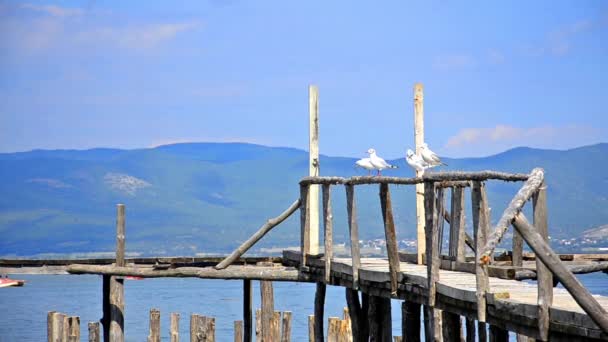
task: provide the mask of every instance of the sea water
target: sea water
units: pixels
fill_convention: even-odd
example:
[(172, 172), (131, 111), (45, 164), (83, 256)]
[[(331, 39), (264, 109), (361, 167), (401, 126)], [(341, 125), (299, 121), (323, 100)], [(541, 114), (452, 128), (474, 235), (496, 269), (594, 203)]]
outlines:
[[(160, 309), (162, 341), (169, 341), (170, 312), (180, 313), (180, 340), (189, 340), (189, 320), (192, 313), (216, 318), (216, 341), (233, 341), (233, 321), (242, 319), (243, 280), (215, 280), (188, 278), (158, 278), (141, 280), (125, 280), (125, 341), (146, 341), (149, 327), (149, 309), (154, 308)], [(87, 340), (87, 322), (98, 321), (102, 314), (102, 277), (94, 275), (12, 275), (11, 278), (27, 280), (26, 286), (19, 287), (0, 288), (0, 342), (30, 341), (35, 342), (46, 341), (46, 320), (48, 311), (55, 311), (80, 317), (81, 327), (81, 340)], [(307, 341), (308, 328), (308, 315), (313, 314), (315, 284), (305, 283), (273, 282), (275, 311), (292, 311), (292, 341)], [(344, 287), (327, 286), (325, 317), (342, 317), (342, 310), (346, 305)], [(584, 285), (594, 294), (608, 295), (608, 275), (603, 272), (578, 276)], [(401, 335), (401, 301), (392, 300), (393, 335)], [(260, 308), (259, 282), (253, 280), (254, 292), (254, 308)]]

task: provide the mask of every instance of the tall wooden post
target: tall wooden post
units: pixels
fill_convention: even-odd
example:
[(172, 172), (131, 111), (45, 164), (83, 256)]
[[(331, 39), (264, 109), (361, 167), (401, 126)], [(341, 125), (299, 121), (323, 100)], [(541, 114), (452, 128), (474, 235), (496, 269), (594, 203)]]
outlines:
[(252, 284), (250, 279), (245, 279), (243, 282), (243, 324), (244, 322), (243, 331), (243, 342), (252, 342), (252, 313), (253, 293)]
[(326, 290), (326, 284), (319, 282), (316, 285), (315, 299), (314, 308), (314, 316), (315, 320), (314, 325), (314, 333), (316, 342), (324, 342), (324, 309)]
[[(319, 176), (319, 129), (318, 106), (318, 87), (312, 84), (309, 88), (309, 176)], [(319, 253), (319, 185), (311, 185), (308, 193), (309, 199), (308, 209), (310, 212), (310, 228), (309, 232), (310, 250), (310, 254), (315, 255)]]
[(262, 326), (261, 330), (262, 334), (262, 341), (267, 342), (272, 341), (272, 335), (271, 324), (274, 314), (274, 304), (273, 287), (271, 281), (260, 281), (261, 303), (262, 310), (261, 315), (261, 320)]
[[(113, 276), (110, 279), (110, 342), (124, 342), (124, 279)], [(117, 204), (117, 222), (116, 227), (117, 231), (116, 240), (117, 245), (116, 254), (116, 267), (125, 267), (125, 208), (124, 204)]]
[[(549, 310), (553, 301), (553, 274), (538, 256), (536, 262), (538, 289), (537, 303), (538, 305), (538, 319), (540, 340), (545, 341), (549, 340), (549, 327), (550, 323)], [(537, 193), (533, 197), (533, 225), (548, 244), (548, 227), (547, 216), (546, 193), (546, 183), (543, 182)]]
[[(416, 202), (417, 224), (417, 260), (418, 264), (422, 264), (423, 255), (426, 249), (425, 231), (424, 230), (425, 224), (424, 191), (424, 185), (421, 183), (416, 184)], [(420, 156), (420, 149), (424, 141), (424, 122), (423, 99), (423, 86), (421, 83), (417, 83), (414, 87), (414, 124), (415, 128), (414, 133), (416, 154)], [(421, 172), (416, 171), (416, 175), (417, 177), (421, 176)]]

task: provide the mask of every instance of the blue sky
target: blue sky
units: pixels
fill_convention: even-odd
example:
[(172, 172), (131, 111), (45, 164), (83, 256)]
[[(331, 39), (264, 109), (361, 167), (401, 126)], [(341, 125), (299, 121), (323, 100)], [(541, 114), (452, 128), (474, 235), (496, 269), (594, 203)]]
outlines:
[(244, 141), (268, 145), (308, 148), (308, 84), (320, 86), (320, 150), (327, 155), (360, 156), (372, 146), (384, 157), (402, 157), (406, 148), (413, 145), (413, 120), (412, 87), (417, 81), (425, 84), (425, 115), (427, 143), (446, 156), (483, 156), (521, 145), (548, 148), (567, 148), (608, 141), (607, 95), (608, 59), (608, 1), (465, 2), (457, 1), (399, 1), (378, 3), (353, 1), (213, 1), (110, 1), (28, 2), (0, 1), (0, 152), (36, 149), (110, 147), (133, 148), (188, 141)]

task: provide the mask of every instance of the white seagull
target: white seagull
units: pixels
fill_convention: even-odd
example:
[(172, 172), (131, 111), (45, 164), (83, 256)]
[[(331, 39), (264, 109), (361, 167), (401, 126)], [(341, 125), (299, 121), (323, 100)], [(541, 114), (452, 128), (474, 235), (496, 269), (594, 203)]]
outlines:
[(357, 166), (362, 168), (368, 170), (368, 175), (371, 175), (371, 170), (374, 170), (375, 168), (371, 163), (371, 162), (370, 158), (363, 158), (361, 159), (356, 161), (356, 164)]
[(383, 158), (379, 157), (376, 155), (376, 151), (372, 148), (371, 148), (366, 152), (371, 156), (369, 157), (371, 165), (375, 167), (374, 168), (378, 170), (378, 175), (380, 175), (381, 171), (381, 170), (389, 168), (397, 168), (397, 166), (394, 166), (387, 163)]
[(447, 166), (447, 164), (443, 163), (437, 154), (433, 152), (433, 151), (429, 149), (427, 143), (423, 143), (421, 147), (420, 148), (420, 153), (423, 160), (428, 164), (429, 164), (429, 167), (433, 167), (441, 165)]
[(424, 173), (424, 172), (429, 166), (421, 157), (417, 155), (410, 149), (408, 149), (406, 153), (406, 161), (410, 166), (410, 167), (416, 171), (421, 171), (421, 177)]

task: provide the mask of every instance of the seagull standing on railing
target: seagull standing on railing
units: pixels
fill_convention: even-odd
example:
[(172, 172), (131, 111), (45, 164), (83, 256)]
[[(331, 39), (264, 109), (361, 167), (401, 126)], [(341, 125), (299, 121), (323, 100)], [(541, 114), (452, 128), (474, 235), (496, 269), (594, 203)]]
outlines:
[(430, 166), (428, 167), (433, 167), (441, 165), (447, 166), (447, 164), (443, 163), (437, 154), (433, 152), (433, 151), (429, 149), (427, 143), (423, 143), (420, 148), (420, 152), (422, 159)]
[(420, 176), (421, 176), (425, 173), (424, 172), (429, 166), (421, 157), (417, 155), (410, 149), (408, 149), (406, 153), (406, 161), (409, 165), (410, 167), (416, 171), (420, 171), (421, 172)]
[(368, 170), (368, 175), (371, 175), (371, 170), (374, 170), (375, 168), (371, 163), (371, 162), (370, 158), (363, 158), (361, 159), (356, 161), (356, 166), (360, 167), (364, 169)]
[(366, 152), (371, 156), (369, 157), (371, 165), (375, 167), (374, 168), (378, 170), (377, 176), (381, 174), (381, 170), (389, 168), (397, 168), (397, 166), (394, 166), (387, 163), (383, 158), (379, 157), (376, 155), (376, 151), (372, 148), (371, 148)]

